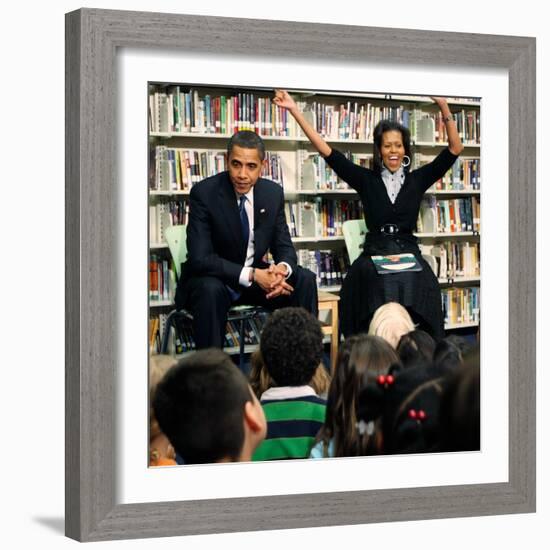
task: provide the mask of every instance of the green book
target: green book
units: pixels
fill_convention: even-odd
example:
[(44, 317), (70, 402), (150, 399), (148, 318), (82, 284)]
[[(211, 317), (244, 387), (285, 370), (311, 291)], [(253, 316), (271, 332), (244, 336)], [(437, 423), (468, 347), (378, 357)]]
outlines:
[(370, 256), (379, 274), (386, 274), (406, 272), (417, 272), (422, 270), (422, 267), (415, 256), (410, 253), (405, 253), (403, 254)]

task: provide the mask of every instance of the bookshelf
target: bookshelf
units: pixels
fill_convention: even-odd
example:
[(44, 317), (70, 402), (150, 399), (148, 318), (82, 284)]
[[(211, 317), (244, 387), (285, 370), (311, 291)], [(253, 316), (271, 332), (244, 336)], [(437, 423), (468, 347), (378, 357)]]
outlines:
[[(150, 276), (164, 292), (150, 288), (151, 317), (158, 317), (162, 329), (162, 317), (171, 309), (174, 287), (172, 270), (160, 267), (170, 256), (163, 238), (164, 226), (174, 223), (186, 223), (190, 189), (195, 183), (225, 168), (225, 150), (227, 141), (237, 129), (255, 130), (265, 140), (269, 166), (263, 176), (278, 182), (284, 188), (286, 213), (292, 240), (297, 250), (299, 263), (317, 273), (319, 289), (337, 293), (349, 263), (341, 228), (343, 221), (362, 217), (361, 205), (355, 192), (340, 181), (313, 148), (291, 116), (271, 102), (272, 90), (171, 84), (150, 84), (149, 97), (149, 196), (150, 254), (155, 257), (158, 273)], [(463, 153), (450, 171), (426, 193), (419, 216), (417, 236), (423, 254), (432, 256), (446, 309), (446, 329), (451, 330), (476, 326), (479, 318), (480, 184), (480, 101), (462, 98), (447, 98), (465, 146)], [(366, 93), (322, 92), (311, 90), (290, 90), (305, 115), (329, 143), (334, 145), (356, 163), (371, 168), (373, 155), (372, 129), (381, 118), (397, 119), (410, 129), (414, 148), (414, 169), (431, 160), (447, 145), (444, 125), (437, 107), (428, 97)]]

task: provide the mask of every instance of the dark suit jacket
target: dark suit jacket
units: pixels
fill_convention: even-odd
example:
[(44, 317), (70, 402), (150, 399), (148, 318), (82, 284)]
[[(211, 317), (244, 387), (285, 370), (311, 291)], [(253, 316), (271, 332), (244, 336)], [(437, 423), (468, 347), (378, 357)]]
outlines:
[[(187, 235), (188, 260), (182, 267), (182, 284), (189, 278), (195, 276), (214, 276), (235, 289), (239, 289), (239, 276), (246, 258), (247, 243), (243, 240), (237, 199), (227, 171), (206, 179), (193, 186), (190, 195), (190, 208)], [(253, 187), (254, 199), (254, 253), (253, 267), (267, 267), (262, 259), (269, 249), (276, 263), (283, 261), (288, 263), (295, 273), (297, 258), (290, 236), (284, 213), (284, 196), (282, 188), (272, 181), (260, 178)]]

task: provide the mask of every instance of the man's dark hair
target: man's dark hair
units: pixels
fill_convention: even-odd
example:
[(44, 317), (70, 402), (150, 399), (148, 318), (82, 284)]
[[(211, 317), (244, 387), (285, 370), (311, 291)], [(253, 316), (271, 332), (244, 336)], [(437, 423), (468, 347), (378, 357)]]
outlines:
[(228, 159), (234, 146), (250, 149), (257, 149), (261, 162), (265, 157), (265, 144), (261, 137), (253, 131), (243, 130), (235, 133), (230, 139), (227, 146)]
[(246, 378), (233, 363), (227, 354), (217, 349), (200, 350), (183, 359), (167, 373), (158, 386), (153, 403), (154, 411), (161, 429), (166, 435), (185, 464), (211, 463), (223, 459), (238, 460), (244, 443), (244, 430), (243, 421), (244, 407), (247, 401), (253, 401)]
[(310, 313), (302, 308), (292, 307), (278, 309), (269, 316), (261, 335), (260, 350), (268, 373), (278, 386), (298, 386), (308, 384), (321, 361), (323, 349), (322, 342), (323, 337), (319, 321)]
[[(380, 173), (384, 166), (381, 154), (382, 138), (384, 133), (390, 131), (397, 131), (401, 133), (403, 143), (406, 155), (411, 159), (411, 163), (412, 165), (413, 156), (411, 146), (410, 130), (396, 121), (386, 120), (381, 120), (374, 129), (373, 134), (374, 147), (373, 148), (373, 162), (375, 171)], [(404, 168), (405, 172), (409, 171), (411, 167), (410, 163), (409, 166)]]

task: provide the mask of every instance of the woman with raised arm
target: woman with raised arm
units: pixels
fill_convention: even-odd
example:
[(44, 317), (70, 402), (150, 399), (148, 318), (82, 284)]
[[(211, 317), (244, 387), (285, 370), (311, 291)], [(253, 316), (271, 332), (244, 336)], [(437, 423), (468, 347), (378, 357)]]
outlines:
[[(396, 122), (382, 119), (375, 128), (373, 135), (374, 169), (368, 169), (355, 164), (329, 145), (304, 117), (293, 98), (285, 90), (276, 90), (273, 103), (289, 111), (313, 145), (337, 175), (358, 193), (362, 202), (367, 229), (363, 252), (351, 266), (341, 288), (341, 332), (346, 336), (367, 331), (374, 311), (382, 304), (392, 301), (401, 303), (408, 309), (414, 321), (437, 340), (444, 336), (444, 328), (440, 289), (436, 276), (421, 255), (414, 233), (422, 198), (426, 190), (449, 170), (463, 149), (457, 129), (446, 100), (439, 97), (432, 98), (441, 110), (448, 137), (448, 146), (441, 151), (433, 161), (410, 172), (412, 155), (409, 129)], [(375, 255), (395, 255), (413, 253), (422, 270), (379, 275), (371, 257)]]

